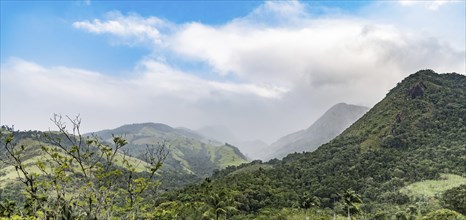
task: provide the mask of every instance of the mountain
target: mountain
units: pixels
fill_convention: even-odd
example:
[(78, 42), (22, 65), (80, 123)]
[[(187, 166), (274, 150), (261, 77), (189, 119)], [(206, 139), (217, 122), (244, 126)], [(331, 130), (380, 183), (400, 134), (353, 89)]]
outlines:
[(11, 127), (1, 126), (0, 132), (0, 219), (148, 219), (147, 215), (140, 212), (146, 209), (141, 207), (153, 207), (159, 192), (163, 192), (164, 184), (160, 185), (160, 180), (166, 177), (165, 173), (159, 173), (166, 152), (162, 150), (148, 151), (145, 161), (129, 156), (120, 149), (127, 142), (119, 137), (113, 138), (113, 144), (106, 144), (97, 138), (79, 134), (79, 118), (73, 122), (71, 133), (67, 131), (63, 122), (60, 117), (59, 121), (55, 121), (59, 131), (42, 132), (38, 131), (14, 131)]
[(167, 144), (170, 152), (166, 160), (162, 170), (166, 173), (177, 173), (180, 178), (191, 175), (202, 178), (211, 175), (214, 170), (224, 168), (228, 166), (241, 164), (247, 162), (245, 156), (234, 146), (227, 144), (219, 144), (218, 142), (207, 139), (195, 132), (185, 128), (173, 128), (167, 125), (158, 123), (143, 123), (137, 124), (124, 125), (118, 128), (96, 132), (94, 134), (100, 137), (104, 140), (110, 142), (113, 135), (120, 135), (128, 141), (128, 145), (124, 149), (131, 155), (140, 158), (148, 145)]
[(275, 158), (281, 159), (290, 153), (299, 152), (311, 152), (321, 145), (331, 140), (337, 136), (369, 110), (367, 107), (346, 104), (344, 103), (340, 103), (335, 105), (328, 110), (316, 121), (307, 129), (292, 133), (281, 138), (270, 146), (269, 154), (265, 155), (264, 159), (267, 160)]
[[(170, 189), (198, 181), (203, 178), (209, 176), (215, 170), (224, 168), (228, 166), (239, 165), (247, 162), (246, 157), (235, 147), (229, 144), (223, 144), (207, 139), (193, 131), (185, 128), (173, 128), (167, 125), (158, 123), (143, 123), (137, 124), (126, 125), (113, 129), (100, 131), (93, 134), (99, 137), (104, 141), (109, 143), (113, 143), (113, 136), (121, 136), (129, 143), (122, 149), (132, 156), (127, 158), (130, 163), (135, 167), (144, 167), (144, 154), (148, 145), (152, 145), (157, 146), (164, 145), (168, 147), (169, 153), (160, 171), (158, 172), (163, 180), (161, 185), (162, 189)], [(23, 156), (26, 164), (33, 164), (40, 158), (44, 156), (40, 146), (48, 144), (37, 140), (36, 136), (44, 136), (45, 132), (33, 131), (26, 132), (15, 132), (15, 138), (20, 145), (27, 146), (28, 149)], [(16, 178), (16, 173), (13, 167), (7, 166), (0, 162), (0, 187), (12, 181)], [(0, 148), (0, 160), (2, 159), (5, 149)], [(83, 137), (91, 136), (91, 134), (84, 134)], [(33, 170), (39, 172), (33, 165)], [(65, 141), (67, 138), (60, 138)], [(116, 156), (121, 157), (119, 153)]]
[[(219, 172), (201, 184), (186, 188), (167, 198), (182, 204), (203, 200), (202, 195), (206, 188), (211, 192), (234, 199), (239, 216), (254, 217), (261, 214), (278, 215), (280, 211), (299, 206), (308, 195), (320, 197), (320, 207), (325, 210), (333, 210), (343, 215), (351, 211), (343, 208), (345, 203), (337, 202), (345, 192), (360, 194), (363, 204), (359, 207), (367, 219), (389, 219), (410, 213), (419, 216), (441, 208), (442, 204), (439, 200), (443, 191), (438, 191), (435, 197), (429, 197), (424, 191), (405, 193), (428, 180), (439, 180), (434, 183), (444, 182), (454, 178), (464, 179), (466, 172), (466, 76), (454, 73), (438, 74), (431, 70), (421, 70), (404, 79), (367, 113), (334, 139), (312, 152), (290, 154), (282, 160), (272, 160), (266, 163), (256, 161), (236, 167), (231, 167)], [(332, 212), (321, 211), (327, 219), (331, 218)], [(446, 190), (454, 185), (449, 186), (443, 185), (441, 189)]]

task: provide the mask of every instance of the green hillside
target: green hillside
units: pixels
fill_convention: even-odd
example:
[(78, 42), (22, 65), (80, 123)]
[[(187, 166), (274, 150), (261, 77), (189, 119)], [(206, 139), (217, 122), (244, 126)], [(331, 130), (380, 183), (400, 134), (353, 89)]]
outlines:
[(426, 180), (410, 184), (400, 189), (400, 193), (401, 192), (411, 197), (416, 197), (435, 198), (440, 196), (440, 194), (448, 190), (461, 185), (466, 184), (466, 177), (459, 176), (450, 174), (441, 174), (440, 179), (430, 180)]
[[(260, 161), (238, 167), (232, 167), (215, 174), (212, 178), (200, 185), (187, 188), (178, 195), (167, 196), (168, 200), (177, 201), (181, 206), (195, 202), (204, 201), (206, 186), (211, 193), (234, 199), (233, 205), (237, 211), (229, 214), (230, 217), (245, 218), (255, 218), (266, 212), (273, 216), (282, 209), (299, 208), (303, 203), (305, 195), (311, 195), (320, 198), (320, 209), (325, 210), (330, 217), (333, 211), (345, 215), (345, 206), (339, 201), (343, 192), (352, 189), (361, 196), (360, 216), (384, 219), (403, 215), (420, 216), (437, 208), (434, 204), (430, 204), (418, 197), (403, 193), (403, 189), (416, 182), (430, 180), (440, 180), (444, 175), (466, 176), (466, 77), (458, 74), (438, 74), (430, 70), (423, 70), (407, 77), (388, 93), (384, 99), (377, 104), (360, 119), (336, 138), (313, 152), (300, 154), (290, 154), (282, 160), (273, 160), (264, 164), (268, 167), (258, 166)], [(351, 212), (358, 212), (352, 207)]]
[[(21, 158), (26, 166), (27, 171), (31, 173), (35, 173), (40, 175), (43, 173), (36, 164), (40, 161), (50, 160), (50, 155), (48, 155), (40, 148), (44, 146), (56, 149), (57, 147), (46, 142), (45, 138), (40, 138), (40, 136), (44, 136), (45, 132), (35, 131), (15, 131), (14, 134), (15, 144), (20, 146), (21, 145), (25, 146), (25, 150), (21, 157)], [(0, 162), (0, 189), (10, 184), (17, 182), (18, 176), (14, 166), (8, 165), (4, 163)], [(144, 168), (147, 164), (143, 161), (139, 159), (133, 157), (125, 156), (125, 159), (134, 167), (136, 172), (143, 172)], [(123, 162), (123, 155), (117, 152), (115, 156), (115, 165), (120, 167), (124, 167)], [(5, 148), (2, 146), (0, 149), (1, 159), (5, 159), (6, 155)], [(63, 152), (59, 154), (64, 156)]]
[(110, 143), (113, 135), (121, 135), (128, 141), (128, 145), (122, 149), (127, 150), (129, 154), (142, 159), (142, 157), (147, 145), (162, 143), (168, 146), (170, 152), (162, 169), (162, 176), (166, 181), (162, 184), (167, 187), (180, 186), (210, 176), (214, 170), (221, 169), (230, 166), (236, 166), (247, 162), (245, 156), (234, 146), (227, 144), (222, 144), (205, 139), (200, 135), (187, 129), (181, 129), (173, 128), (167, 125), (158, 123), (144, 123), (138, 124), (125, 125), (115, 129), (96, 132), (95, 134)]
[(151, 147), (146, 155), (146, 162), (126, 155), (120, 149), (127, 144), (125, 140), (118, 137), (113, 138), (113, 144), (106, 144), (93, 137), (79, 135), (79, 122), (71, 120), (74, 126), (73, 132), (69, 133), (59, 117), (59, 132), (17, 131), (2, 125), (0, 132), (0, 219), (17, 217), (21, 216), (30, 219), (103, 219), (112, 216), (118, 216), (122, 218), (133, 218), (149, 206), (153, 206), (156, 193), (161, 179), (158, 172), (168, 152), (158, 146)]
[[(140, 219), (302, 219), (309, 215), (314, 219), (345, 219), (346, 214), (358, 219), (464, 219), (466, 190), (466, 77), (458, 74), (438, 74), (430, 70), (423, 70), (407, 77), (388, 93), (385, 98), (336, 138), (312, 152), (290, 154), (281, 160), (245, 162), (244, 156), (233, 146), (210, 142), (192, 131), (152, 123), (128, 125), (112, 130), (97, 132), (99, 136), (110, 144), (103, 144), (95, 139), (76, 140), (74, 135), (68, 137), (55, 133), (49, 133), (53, 140), (60, 140), (65, 147), (61, 148), (52, 141), (44, 142), (36, 141), (41, 132), (18, 132), (14, 134), (15, 144), (8, 142), (8, 131), (2, 129), (1, 148), (1, 160), (9, 153), (4, 150), (14, 145), (21, 154), (21, 162), (29, 170), (24, 174), (33, 180), (13, 183), (13, 172), (23, 169), (16, 164), (11, 165), (0, 163), (0, 179), (4, 189), (0, 191), (0, 217), (11, 214), (36, 217), (40, 219), (55, 218), (78, 219), (108, 219), (112, 218)], [(164, 163), (161, 170), (158, 160), (147, 160), (146, 147), (151, 145), (168, 147), (170, 154), (161, 153)], [(166, 191), (177, 186), (195, 181), (205, 177), (203, 182), (189, 185), (181, 189)], [(139, 159), (123, 156), (124, 150)], [(44, 155), (40, 147), (45, 145), (49, 154)], [(81, 164), (76, 158), (85, 158), (86, 162)], [(82, 146), (80, 155), (74, 146)], [(126, 140), (112, 137), (121, 134)], [(46, 175), (35, 175), (40, 172)]]

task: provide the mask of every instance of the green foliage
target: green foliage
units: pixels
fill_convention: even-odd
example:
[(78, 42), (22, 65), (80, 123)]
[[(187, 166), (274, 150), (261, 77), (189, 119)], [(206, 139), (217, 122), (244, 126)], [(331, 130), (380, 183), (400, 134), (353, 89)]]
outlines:
[(448, 190), (443, 193), (442, 198), (446, 208), (462, 213), (464, 215), (466, 215), (466, 184), (453, 188)]
[(115, 129), (97, 132), (96, 135), (100, 137), (107, 142), (112, 142), (113, 134), (124, 136), (128, 143), (122, 149), (128, 152), (129, 155), (142, 159), (147, 144), (160, 142), (170, 146), (170, 152), (165, 161), (164, 166), (160, 172), (161, 178), (163, 179), (161, 188), (168, 190), (197, 182), (211, 175), (215, 170), (222, 169), (229, 166), (236, 166), (247, 162), (246, 158), (241, 153), (237, 148), (227, 143), (223, 145), (218, 143), (207, 140), (197, 134), (187, 130), (174, 128), (163, 124), (145, 123), (139, 124), (125, 125)]
[(363, 202), (361, 198), (354, 190), (350, 189), (347, 189), (343, 194), (339, 195), (341, 204), (342, 205), (342, 209), (346, 214), (349, 220), (351, 217), (353, 215), (359, 214), (361, 211), (360, 207)]
[[(133, 164), (133, 160), (120, 151), (127, 144), (126, 140), (118, 136), (113, 136), (113, 147), (103, 143), (96, 137), (83, 137), (80, 133), (80, 121), (78, 117), (74, 119), (68, 118), (72, 126), (72, 133), (66, 129), (66, 125), (61, 116), (55, 115), (53, 121), (58, 128), (58, 132), (41, 133), (35, 132), (35, 136), (36, 144), (26, 145), (15, 143), (15, 138), (20, 137), (24, 138), (24, 133), (2, 128), (0, 135), (0, 142), (3, 146), (1, 161), (8, 167), (14, 167), (18, 175), (18, 179), (23, 185), (22, 189), (23, 196), (16, 190), (16, 198), (22, 205), (6, 200), (1, 203), (0, 216), (11, 217), (15, 215), (45, 219), (104, 219), (119, 218), (132, 219), (149, 217), (148, 209), (154, 206), (154, 199), (150, 198), (155, 195), (158, 184), (156, 173), (161, 167), (168, 153), (164, 144), (156, 148), (148, 147), (143, 159), (148, 163)], [(39, 152), (36, 159), (31, 163), (30, 152)], [(145, 172), (136, 172), (141, 168)]]
[(6, 199), (0, 202), (0, 217), (6, 217), (11, 218), (16, 212), (16, 202)]
[(319, 207), (320, 205), (320, 199), (318, 197), (314, 196), (310, 196), (309, 194), (305, 193), (301, 198), (301, 208), (308, 209), (315, 207)]
[[(442, 173), (462, 176), (466, 174), (466, 85), (466, 77), (458, 74), (437, 74), (430, 70), (422, 70), (408, 77), (388, 93), (386, 97), (338, 137), (311, 153), (298, 153), (290, 154), (282, 160), (274, 160), (267, 163), (256, 161), (236, 167), (229, 167), (214, 174), (209, 185), (215, 191), (226, 190), (233, 195), (240, 215), (257, 216), (263, 210), (279, 210), (285, 208), (299, 208), (302, 202), (301, 194), (308, 193), (321, 199), (321, 206), (346, 216), (349, 208), (351, 214), (360, 211), (360, 216), (396, 218), (396, 213), (402, 213), (409, 219), (439, 208), (433, 199), (412, 195), (399, 190), (413, 183), (429, 180), (442, 180)], [(183, 197), (190, 195), (190, 201), (202, 201), (204, 182), (166, 195), (166, 200), (184, 202)], [(359, 194), (363, 204), (338, 202), (347, 188), (352, 188), (355, 194)], [(416, 206), (416, 214), (407, 211), (410, 206)]]
[(410, 184), (402, 188), (400, 191), (401, 192), (411, 197), (421, 196), (425, 196), (431, 198), (438, 196), (445, 191), (459, 186), (462, 184), (466, 184), (466, 178), (457, 175), (447, 174), (441, 174), (439, 179), (433, 180), (426, 180)]
[(447, 209), (439, 209), (441, 210), (432, 211), (422, 218), (422, 220), (464, 220), (466, 219), (465, 216), (464, 216), (457, 212)]

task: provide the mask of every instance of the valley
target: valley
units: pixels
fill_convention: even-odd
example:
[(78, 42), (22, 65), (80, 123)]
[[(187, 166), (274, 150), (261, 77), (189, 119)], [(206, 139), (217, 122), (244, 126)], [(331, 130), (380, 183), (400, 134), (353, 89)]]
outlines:
[[(36, 185), (41, 193), (54, 189), (61, 193), (74, 195), (69, 200), (65, 199), (63, 204), (67, 204), (83, 196), (77, 183), (82, 180), (123, 191), (115, 196), (131, 196), (137, 188), (126, 188), (122, 185), (104, 185), (114, 181), (112, 176), (140, 187), (137, 203), (131, 203), (132, 210), (140, 210), (125, 219), (140, 216), (158, 219), (302, 219), (308, 215), (315, 219), (344, 219), (350, 215), (357, 219), (444, 219), (436, 216), (451, 216), (445, 219), (464, 219), (464, 200), (446, 196), (455, 192), (461, 199), (466, 180), (466, 77), (455, 73), (439, 74), (429, 70), (421, 70), (407, 77), (389, 92), (386, 97), (369, 110), (364, 107), (337, 103), (309, 128), (286, 136), (270, 146), (262, 153), (267, 160), (248, 160), (236, 146), (208, 137), (206, 128), (202, 134), (186, 128), (173, 128), (165, 124), (153, 123), (131, 124), (112, 129), (81, 135), (75, 132), (76, 122), (72, 133), (59, 126), (59, 132), (17, 131), (2, 126), (2, 161), (11, 161), (0, 166), (3, 207), (11, 201), (18, 205), (2, 211), (17, 215), (24, 205), (29, 204), (31, 192), (22, 195), (21, 191), (28, 190), (31, 185), (23, 185), (18, 179), (27, 180), (26, 176), (44, 185)], [(82, 214), (68, 213), (78, 218), (91, 214), (82, 203), (75, 211), (81, 210)], [(92, 168), (93, 162), (114, 172), (103, 176), (100, 169)], [(113, 206), (123, 208), (114, 210), (121, 217), (126, 205), (116, 200)], [(51, 194), (43, 199), (50, 205), (61, 194)], [(47, 186), (47, 181), (58, 180), (56, 186)], [(37, 201), (37, 210), (42, 210), (41, 201)], [(86, 149), (84, 155), (78, 155), (79, 149)], [(82, 176), (87, 170), (95, 176)], [(61, 186), (67, 186), (70, 190), (60, 191)], [(23, 165), (27, 172), (17, 172)], [(154, 208), (148, 209), (143, 203), (151, 204)], [(133, 175), (138, 176), (139, 180), (133, 183)], [(152, 191), (145, 191), (148, 186), (154, 187)], [(53, 216), (66, 214), (64, 210)], [(79, 171), (82, 164), (87, 168)], [(148, 152), (156, 153), (148, 157)]]

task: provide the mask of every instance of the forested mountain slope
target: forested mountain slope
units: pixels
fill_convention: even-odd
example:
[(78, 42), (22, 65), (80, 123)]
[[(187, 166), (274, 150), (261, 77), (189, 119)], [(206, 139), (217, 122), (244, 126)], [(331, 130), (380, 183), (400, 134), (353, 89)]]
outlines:
[(198, 177), (206, 177), (212, 174), (213, 170), (224, 168), (228, 166), (237, 165), (247, 162), (245, 157), (236, 147), (226, 144), (221, 144), (217, 142), (211, 141), (196, 133), (187, 129), (183, 129), (173, 128), (167, 125), (158, 123), (141, 123), (121, 126), (115, 129), (99, 131), (94, 133), (106, 141), (111, 141), (113, 135), (120, 135), (126, 139), (129, 143), (122, 149), (128, 151), (129, 154), (136, 157), (141, 157), (147, 145), (162, 143), (168, 146), (170, 152), (161, 171), (170, 175), (177, 174), (181, 179), (191, 175)]
[(331, 140), (337, 136), (368, 111), (367, 107), (345, 104), (347, 103), (338, 103), (325, 112), (323, 115), (308, 128), (285, 136), (281, 138), (270, 146), (270, 153), (264, 158), (267, 160), (275, 158), (281, 159), (290, 153), (311, 152), (321, 145)]
[(422, 70), (406, 78), (388, 93), (384, 99), (377, 104), (361, 118), (332, 141), (323, 145), (313, 152), (290, 154), (282, 160), (272, 160), (267, 163), (257, 161), (238, 167), (230, 167), (218, 173), (202, 184), (184, 189), (181, 193), (168, 198), (183, 204), (201, 200), (206, 187), (212, 192), (219, 192), (223, 195), (228, 195), (235, 200), (238, 213), (242, 215), (255, 215), (265, 210), (289, 207), (299, 207), (302, 202), (302, 197), (305, 193), (321, 198), (321, 207), (337, 208), (337, 195), (351, 188), (362, 196), (364, 204), (362, 208), (363, 212), (373, 217), (385, 212), (394, 215), (402, 207), (412, 206), (426, 209), (439, 206), (435, 203), (404, 194), (399, 190), (411, 183), (429, 179), (439, 179), (442, 173), (466, 176), (466, 77), (458, 74), (438, 74), (430, 70)]

